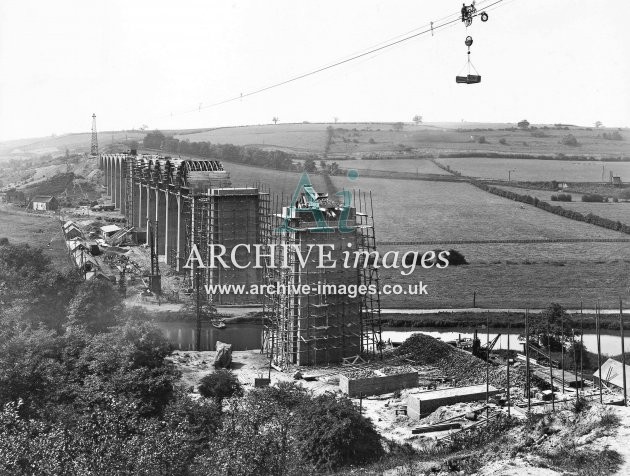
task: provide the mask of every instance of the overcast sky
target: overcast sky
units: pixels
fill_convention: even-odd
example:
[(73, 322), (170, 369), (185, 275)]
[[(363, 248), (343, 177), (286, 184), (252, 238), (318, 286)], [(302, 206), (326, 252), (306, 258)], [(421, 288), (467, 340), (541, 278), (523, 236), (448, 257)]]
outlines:
[[(99, 130), (139, 128), (178, 128), (269, 123), (275, 115), (283, 122), (326, 121), (409, 121), (417, 113), (429, 121), (515, 122), (524, 118), (534, 123), (566, 123), (590, 125), (599, 120), (608, 126), (630, 126), (630, 1), (506, 0), (489, 10), (489, 21), (483, 24), (478, 17), (468, 31), (460, 21), (444, 29), (300, 81), (217, 107), (204, 107), (279, 82), (342, 59), (457, 12), (462, 2), (438, 0), (347, 0), (131, 1), (1, 0), (0, 5), (0, 140), (90, 130), (92, 112), (96, 112)], [(482, 77), (481, 85), (457, 85), (454, 78), (466, 63), (465, 35), (474, 36), (471, 59)], [(482, 8), (495, 0), (477, 2)]]

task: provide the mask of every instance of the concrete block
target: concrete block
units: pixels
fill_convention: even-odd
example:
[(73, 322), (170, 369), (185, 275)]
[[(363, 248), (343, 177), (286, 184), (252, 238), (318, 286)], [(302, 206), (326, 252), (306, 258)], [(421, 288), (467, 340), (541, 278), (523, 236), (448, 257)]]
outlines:
[(418, 372), (410, 372), (401, 374), (362, 378), (351, 379), (345, 376), (340, 376), (339, 386), (343, 393), (351, 397), (378, 395), (418, 386)]
[[(407, 402), (408, 417), (419, 419), (431, 413), (441, 406), (445, 406), (463, 402), (469, 402), (485, 400), (486, 396), (486, 384), (480, 385), (448, 388), (408, 395)], [(501, 392), (494, 387), (489, 385), (488, 395), (492, 396)]]

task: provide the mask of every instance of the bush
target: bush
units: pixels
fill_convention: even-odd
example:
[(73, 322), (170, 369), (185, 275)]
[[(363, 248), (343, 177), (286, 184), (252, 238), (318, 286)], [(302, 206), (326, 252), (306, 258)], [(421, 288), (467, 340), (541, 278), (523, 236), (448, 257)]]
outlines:
[(450, 248), (449, 253), (450, 253), (448, 258), (449, 262), (449, 265), (452, 266), (467, 265), (468, 263), (463, 254), (457, 250), (451, 249)]
[(297, 411), (297, 422), (299, 438), (296, 442), (304, 456), (319, 468), (330, 470), (346, 464), (354, 464), (373, 460), (383, 454), (379, 436), (371, 422), (362, 416), (348, 397), (339, 398), (330, 392), (312, 398)]
[(368, 142), (371, 144), (375, 144), (376, 143), (374, 139), (372, 138), (370, 138)]
[(501, 138), (499, 141), (499, 143), (503, 145), (507, 145), (507, 142), (505, 138)]
[(603, 133), (603, 138), (607, 140), (614, 140), (619, 141), (623, 140), (623, 136), (618, 132), (620, 131), (615, 131), (611, 133)]
[(4, 246), (9, 245), (9, 239), (7, 237), (3, 237), (1, 238), (0, 239), (0, 246)]
[(377, 459), (383, 454), (380, 438), (371, 421), (363, 417), (348, 397), (338, 397), (332, 393), (314, 396), (299, 385), (292, 383), (281, 383), (276, 386), (252, 390), (242, 399), (231, 400), (222, 420), (222, 425), (215, 437), (210, 440), (208, 451), (199, 459), (196, 474), (211, 475), (235, 474), (256, 476), (281, 474), (285, 475), (326, 474), (344, 465), (368, 463)]
[(201, 395), (206, 398), (212, 398), (219, 404), (221, 404), (224, 398), (228, 398), (234, 396), (239, 396), (243, 395), (243, 389), (238, 379), (230, 370), (224, 369), (220, 369), (202, 378), (198, 388)]
[(484, 144), (488, 143), (485, 137), (486, 136), (480, 136), (477, 140), (478, 143), (480, 144)]
[(604, 197), (602, 195), (596, 194), (586, 194), (582, 196), (582, 202), (602, 202), (606, 201)]
[(551, 201), (557, 201), (570, 202), (572, 201), (572, 197), (570, 194), (566, 194), (562, 193), (560, 194), (551, 196)]
[(576, 138), (571, 134), (569, 134), (562, 137), (561, 143), (568, 146), (575, 147), (579, 145), (579, 144)]

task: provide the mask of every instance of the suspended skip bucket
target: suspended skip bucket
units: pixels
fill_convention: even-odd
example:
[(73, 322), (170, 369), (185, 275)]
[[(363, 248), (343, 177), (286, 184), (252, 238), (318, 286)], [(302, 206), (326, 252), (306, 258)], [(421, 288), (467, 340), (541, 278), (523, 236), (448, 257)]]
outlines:
[(470, 74), (466, 76), (456, 76), (456, 83), (461, 84), (473, 84), (480, 83), (481, 81), (481, 76), (479, 75), (470, 75)]

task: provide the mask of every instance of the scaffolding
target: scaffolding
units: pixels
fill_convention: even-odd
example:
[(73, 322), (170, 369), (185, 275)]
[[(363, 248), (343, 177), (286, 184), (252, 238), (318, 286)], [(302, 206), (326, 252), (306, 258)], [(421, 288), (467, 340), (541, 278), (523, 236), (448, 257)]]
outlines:
[[(262, 216), (262, 226), (265, 236), (264, 243), (274, 245), (276, 266), (264, 268), (265, 284), (285, 291), (265, 295), (263, 341), (262, 350), (276, 366), (285, 369), (293, 365), (324, 365), (341, 362), (345, 359), (359, 355), (367, 357), (381, 356), (380, 298), (378, 292), (378, 271), (373, 260), (362, 256), (361, 252), (374, 252), (376, 247), (371, 197), (361, 192), (353, 194), (354, 204), (347, 210), (342, 206), (332, 205), (325, 195), (309, 190), (310, 195), (321, 198), (325, 212), (327, 232), (316, 231), (315, 220), (308, 218), (308, 213), (296, 213), (296, 207), (282, 207), (284, 200), (276, 197), (271, 200), (271, 211)], [(319, 254), (306, 259), (297, 253), (296, 248), (303, 250), (318, 244), (335, 245), (330, 259), (337, 259), (337, 266), (324, 269), (318, 265), (320, 258)], [(348, 292), (348, 285), (364, 286), (377, 285), (377, 294), (339, 292), (341, 286)], [(343, 266), (344, 252), (350, 250), (359, 252), (356, 266)], [(339, 219), (345, 211), (348, 217), (342, 230)], [(283, 223), (288, 223), (291, 231), (278, 232)], [(306, 285), (312, 292), (292, 291), (303, 290)]]
[[(206, 193), (193, 195), (183, 196), (184, 244), (184, 255), (189, 257), (194, 244), (205, 265), (210, 262), (212, 245), (220, 244), (226, 248), (226, 256), (230, 256), (234, 248), (243, 244), (252, 246), (261, 242), (263, 225), (260, 219), (261, 214), (268, 213), (269, 205), (269, 192), (262, 192), (256, 187), (235, 188), (234, 187), (208, 189)], [(199, 286), (218, 284), (227, 285), (243, 285), (260, 284), (262, 277), (262, 270), (249, 267), (242, 269), (232, 267), (224, 269), (219, 266), (212, 268), (199, 268)], [(214, 304), (229, 304), (260, 303), (261, 297), (255, 294), (223, 294), (211, 295), (203, 294)], [(184, 287), (196, 290), (194, 270), (186, 270)], [(237, 249), (235, 255), (237, 262), (241, 263), (246, 262), (245, 249)]]
[[(368, 257), (360, 269), (362, 285), (373, 286), (380, 290), (378, 271), (374, 261), (369, 258), (371, 252), (376, 250), (375, 223), (374, 225), (372, 194), (354, 193), (354, 201), (357, 208), (356, 214), (357, 218), (357, 249), (366, 253)], [(381, 338), (382, 328), (380, 312), (380, 292), (373, 294), (366, 293), (361, 296), (361, 330), (362, 348), (369, 353), (378, 354), (382, 359), (382, 351)]]
[(137, 222), (135, 218), (138, 213), (134, 206), (135, 200), (134, 201), (135, 181), (138, 170), (137, 171), (138, 165), (135, 157), (125, 156), (122, 160), (124, 163), (125, 196), (125, 207), (124, 214), (127, 220), (127, 223), (132, 226)]

